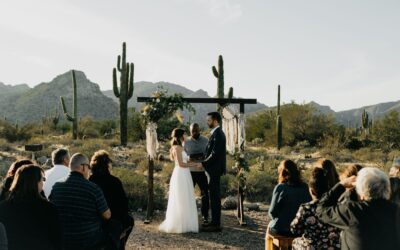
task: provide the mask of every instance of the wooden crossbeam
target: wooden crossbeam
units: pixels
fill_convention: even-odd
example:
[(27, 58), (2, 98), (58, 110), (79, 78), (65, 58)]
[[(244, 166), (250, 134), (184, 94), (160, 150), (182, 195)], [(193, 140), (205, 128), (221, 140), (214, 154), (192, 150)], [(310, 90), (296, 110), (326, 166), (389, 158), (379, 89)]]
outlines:
[[(190, 103), (207, 103), (226, 104), (257, 104), (257, 99), (246, 99), (236, 98), (232, 99), (226, 98), (183, 98), (184, 101)], [(146, 102), (150, 101), (156, 97), (137, 97), (137, 102)]]

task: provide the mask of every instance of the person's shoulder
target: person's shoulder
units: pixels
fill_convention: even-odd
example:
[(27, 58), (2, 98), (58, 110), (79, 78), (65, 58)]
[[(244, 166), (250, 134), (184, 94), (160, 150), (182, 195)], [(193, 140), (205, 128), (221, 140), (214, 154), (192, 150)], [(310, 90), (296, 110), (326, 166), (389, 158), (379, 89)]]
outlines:
[(123, 185), (122, 184), (121, 180), (117, 177), (110, 174), (108, 178), (109, 178), (109, 179), (112, 183), (116, 184), (120, 185), (119, 184)]
[(207, 141), (208, 142), (209, 141), (208, 137), (204, 136), (205, 135), (200, 135), (200, 139), (203, 141)]
[(274, 189), (274, 192), (278, 192), (282, 191), (286, 189), (288, 185), (285, 183), (280, 183), (276, 185)]

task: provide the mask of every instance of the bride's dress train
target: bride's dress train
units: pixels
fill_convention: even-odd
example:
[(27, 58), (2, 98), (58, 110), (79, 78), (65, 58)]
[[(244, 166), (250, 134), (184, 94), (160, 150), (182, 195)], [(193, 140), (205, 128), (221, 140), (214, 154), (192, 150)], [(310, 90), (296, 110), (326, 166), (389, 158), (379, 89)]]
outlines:
[[(176, 163), (170, 180), (169, 195), (167, 210), (165, 219), (159, 227), (160, 231), (168, 233), (182, 233), (193, 232), (197, 233), (199, 230), (198, 219), (198, 215), (192, 178), (189, 168), (182, 168)], [(182, 157), (184, 162), (187, 163), (188, 157), (185, 152), (182, 152)]]

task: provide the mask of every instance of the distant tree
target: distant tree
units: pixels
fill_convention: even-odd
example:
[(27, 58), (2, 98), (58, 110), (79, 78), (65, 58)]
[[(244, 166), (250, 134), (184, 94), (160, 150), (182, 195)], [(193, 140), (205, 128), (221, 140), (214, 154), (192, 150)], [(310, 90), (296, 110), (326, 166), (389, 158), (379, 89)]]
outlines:
[(372, 137), (374, 142), (380, 147), (384, 150), (389, 150), (395, 148), (400, 148), (400, 114), (396, 111), (392, 111), (379, 120), (376, 120), (372, 129)]

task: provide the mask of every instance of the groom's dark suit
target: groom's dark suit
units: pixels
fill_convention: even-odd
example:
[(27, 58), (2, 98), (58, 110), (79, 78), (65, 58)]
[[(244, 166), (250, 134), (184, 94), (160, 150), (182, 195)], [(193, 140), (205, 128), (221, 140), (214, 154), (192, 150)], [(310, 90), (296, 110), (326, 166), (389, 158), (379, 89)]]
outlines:
[(215, 226), (220, 226), (221, 222), (221, 205), (220, 182), (220, 177), (226, 173), (226, 140), (225, 135), (220, 126), (215, 129), (210, 138), (206, 150), (206, 159), (202, 163), (204, 168), (210, 176), (210, 180), (209, 187), (212, 218), (211, 224)]

